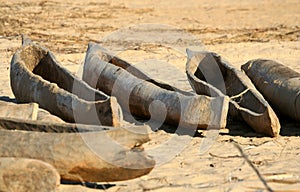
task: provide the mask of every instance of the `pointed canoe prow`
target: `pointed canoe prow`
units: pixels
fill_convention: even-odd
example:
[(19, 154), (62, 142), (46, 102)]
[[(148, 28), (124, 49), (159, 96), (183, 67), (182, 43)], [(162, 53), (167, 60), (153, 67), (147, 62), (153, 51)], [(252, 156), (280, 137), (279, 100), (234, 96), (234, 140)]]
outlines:
[(22, 39), (22, 46), (25, 46), (33, 44), (32, 40), (26, 35), (24, 34), (21, 35)]

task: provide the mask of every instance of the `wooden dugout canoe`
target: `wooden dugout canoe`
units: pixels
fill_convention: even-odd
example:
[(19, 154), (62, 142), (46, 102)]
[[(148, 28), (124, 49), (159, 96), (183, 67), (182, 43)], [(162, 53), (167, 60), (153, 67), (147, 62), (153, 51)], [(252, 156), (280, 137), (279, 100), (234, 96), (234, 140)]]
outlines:
[[(1, 142), (0, 157), (11, 157), (37, 159), (48, 163), (54, 166), (63, 180), (83, 182), (101, 182), (118, 181), (132, 179), (149, 173), (155, 167), (155, 162), (152, 157), (148, 156), (140, 146), (149, 140), (148, 127), (144, 126), (118, 127), (119, 128), (98, 126), (73, 124), (47, 124), (29, 120), (25, 121), (12, 119), (8, 120), (0, 120), (0, 136)], [(84, 132), (78, 133), (73, 133), (78, 129)], [(13, 129), (13, 131), (4, 129)], [(40, 131), (48, 131), (46, 132), (38, 132)]]
[(247, 74), (257, 88), (264, 96), (276, 110), (280, 111), (283, 114), (287, 115), (295, 120), (300, 121), (300, 73), (297, 72), (275, 61), (271, 60), (258, 59), (256, 60), (252, 60), (248, 62), (242, 66), (242, 70)]
[(38, 103), (40, 107), (45, 109), (57, 116), (68, 122), (72, 122), (88, 124), (100, 124), (105, 125), (118, 126), (122, 120), (122, 114), (115, 97), (110, 97), (103, 93), (92, 88), (84, 82), (78, 79), (67, 70), (61, 66), (50, 51), (32, 42), (24, 37), (22, 47), (16, 51), (11, 61), (10, 76), (12, 90), (18, 102), (25, 103), (30, 102), (34, 102)]
[[(149, 140), (149, 127), (145, 126), (136, 126), (128, 124), (117, 127), (67, 123), (57, 123), (34, 120), (30, 117), (26, 119), (19, 119), (6, 116), (0, 118), (0, 132), (1, 138), (0, 157), (9, 157), (39, 159), (47, 162), (55, 166), (64, 180), (97, 182), (98, 181), (112, 181), (132, 179), (141, 176), (150, 172), (155, 165), (155, 161), (151, 157), (146, 154), (140, 146)], [(15, 104), (14, 108), (24, 111), (24, 107), (31, 107), (27, 104)], [(98, 150), (99, 154), (95, 155), (95, 148)]]
[(278, 119), (272, 108), (259, 92), (256, 89), (249, 78), (241, 71), (236, 69), (214, 52), (195, 52), (187, 49), (187, 53), (188, 57), (186, 67), (186, 73), (191, 84), (196, 93), (212, 96), (217, 96), (228, 95), (230, 98), (229, 115), (233, 117), (242, 119), (256, 131), (256, 132), (265, 134), (273, 137), (279, 135), (280, 129), (280, 124)]
[(128, 63), (116, 57), (113, 57), (104, 51), (99, 45), (90, 42), (87, 52), (84, 67), (83, 80), (93, 87), (103, 91), (107, 94), (117, 97), (118, 101), (124, 110), (130, 112), (134, 115), (146, 118), (151, 118), (171, 124), (178, 125), (181, 127), (204, 128), (210, 127), (219, 128), (224, 128), (226, 125), (226, 119), (229, 100), (227, 96), (213, 97), (202, 96), (190, 94), (160, 82), (155, 81)]

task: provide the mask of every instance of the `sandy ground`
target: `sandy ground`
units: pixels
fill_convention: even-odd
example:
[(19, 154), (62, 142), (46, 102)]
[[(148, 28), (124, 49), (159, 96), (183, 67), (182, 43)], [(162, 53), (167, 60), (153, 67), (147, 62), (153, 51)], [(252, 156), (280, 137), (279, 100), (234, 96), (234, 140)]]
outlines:
[[(250, 59), (265, 58), (276, 60), (300, 72), (300, 5), (299, 0), (266, 0), (260, 1), (232, 0), (209, 1), (177, 0), (168, 1), (148, 0), (144, 1), (132, 0), (109, 1), (93, 0), (68, 0), (62, 1), (20, 0), (8, 1), (0, 0), (0, 99), (14, 98), (9, 83), (9, 69), (11, 57), (21, 42), (20, 34), (26, 34), (36, 41), (52, 50), (62, 64), (74, 73), (79, 74), (80, 65), (83, 61), (88, 42), (92, 41), (100, 43), (129, 61), (137, 64), (150, 73), (158, 75), (161, 79), (184, 87), (185, 48), (203, 49), (217, 52), (238, 68)], [(109, 191), (251, 191), (267, 190), (262, 182), (233, 143), (238, 143), (251, 162), (259, 171), (272, 189), (276, 191), (293, 191), (300, 190), (300, 148), (299, 144), (300, 124), (291, 120), (281, 118), (282, 127), (281, 136), (277, 138), (261, 137), (244, 124), (238, 123), (231, 123), (208, 146), (212, 147), (202, 155), (199, 147), (204, 145), (208, 140), (210, 132), (200, 130), (198, 137), (180, 136), (166, 132), (161, 130), (151, 134), (152, 140), (145, 145), (145, 150), (154, 149), (154, 155), (158, 155), (160, 147), (165, 146), (164, 154), (169, 154), (170, 159), (154, 169), (150, 174), (134, 180), (121, 182), (91, 184), (86, 187), (78, 185), (64, 185), (60, 186), (60, 191), (97, 191), (102, 190), (90, 188), (105, 188)], [(171, 138), (179, 142), (174, 145), (168, 142)], [(168, 63), (168, 67), (173, 67), (166, 69), (162, 63)]]

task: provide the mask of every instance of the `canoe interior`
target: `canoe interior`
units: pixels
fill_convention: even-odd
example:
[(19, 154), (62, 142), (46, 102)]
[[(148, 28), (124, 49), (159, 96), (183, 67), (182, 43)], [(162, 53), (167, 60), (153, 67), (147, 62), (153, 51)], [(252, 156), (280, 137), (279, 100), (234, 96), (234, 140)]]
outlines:
[[(200, 80), (208, 83), (213, 86), (213, 89), (219, 89), (223, 94), (227, 95), (240, 106), (248, 109), (256, 113), (264, 113), (265, 109), (264, 101), (263, 101), (253, 93), (252, 87), (248, 87), (246, 82), (245, 75), (241, 72), (231, 66), (221, 59), (221, 57), (212, 53), (199, 53), (191, 59), (190, 69), (193, 75)], [(210, 95), (210, 93), (206, 91), (205, 95)], [(217, 77), (220, 73), (222, 77)]]
[(135, 66), (124, 60), (114, 55), (107, 50), (94, 43), (89, 43), (89, 47), (88, 52), (96, 52), (102, 60), (109, 63), (126, 70), (128, 72), (134, 76), (138, 78), (151, 83), (163, 89), (170, 91), (174, 91), (182, 94), (184, 95), (191, 96), (195, 95), (193, 93), (182, 90), (176, 87), (172, 86), (167, 83), (157, 80), (150, 76), (146, 73)]
[[(25, 61), (28, 68), (32, 73), (41, 77), (45, 80), (49, 81), (51, 83), (56, 83), (59, 88), (63, 89), (68, 92), (76, 95), (80, 98), (89, 101), (107, 100), (108, 96), (90, 88), (87, 84), (82, 81), (78, 79), (69, 71), (60, 66), (51, 52), (44, 49), (40, 47), (35, 45), (30, 45), (32, 46), (27, 47), (26, 51), (21, 52), (21, 58)], [(78, 91), (74, 93), (74, 83), (77, 87)], [(28, 57), (32, 57), (29, 60)]]

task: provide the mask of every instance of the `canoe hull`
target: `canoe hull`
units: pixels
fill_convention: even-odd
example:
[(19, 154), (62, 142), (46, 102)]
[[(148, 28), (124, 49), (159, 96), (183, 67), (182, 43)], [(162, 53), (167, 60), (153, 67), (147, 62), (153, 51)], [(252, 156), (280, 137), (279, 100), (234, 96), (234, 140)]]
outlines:
[(212, 96), (218, 96), (227, 95), (230, 97), (229, 114), (231, 117), (243, 120), (257, 132), (265, 134), (273, 137), (279, 135), (280, 129), (280, 123), (275, 113), (269, 104), (257, 90), (248, 77), (241, 71), (236, 69), (214, 52), (194, 52), (190, 50), (187, 50), (188, 56), (186, 71), (188, 78), (194, 90), (198, 94), (202, 94)]
[[(60, 66), (50, 51), (35, 44), (30, 44), (22, 47), (15, 53), (11, 61), (10, 76), (12, 90), (18, 102), (23, 103), (34, 102), (38, 103), (40, 107), (59, 117), (68, 122), (74, 122), (88, 124), (97, 124), (117, 126), (119, 125), (122, 119), (122, 114), (116, 98), (110, 97), (90, 87), (84, 82), (79, 80), (68, 71)], [(77, 92), (73, 94), (72, 90), (77, 87)]]
[(116, 64), (110, 63), (109, 57), (104, 57), (101, 48), (96, 44), (90, 44), (87, 53), (84, 68), (83, 78), (89, 85), (117, 98), (122, 108), (136, 116), (140, 116), (144, 118), (153, 118), (158, 121), (176, 125), (181, 127), (204, 128), (210, 127), (223, 128), (226, 126), (226, 119), (229, 99), (227, 96), (215, 97), (199, 96), (191, 94), (170, 90), (166, 84), (153, 83), (156, 80), (150, 81), (152, 78), (143, 79), (144, 75), (139, 71), (132, 72), (125, 69), (129, 66), (123, 68)]

